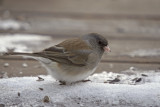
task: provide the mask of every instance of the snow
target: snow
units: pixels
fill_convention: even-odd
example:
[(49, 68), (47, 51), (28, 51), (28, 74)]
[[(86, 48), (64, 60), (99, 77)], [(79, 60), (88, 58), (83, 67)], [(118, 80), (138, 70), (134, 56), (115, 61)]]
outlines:
[[(31, 52), (36, 49), (43, 48), (44, 45), (42, 45), (46, 42), (51, 41), (51, 37), (47, 36), (38, 35), (30, 34), (1, 34), (0, 37), (0, 52), (7, 52), (9, 49), (9, 51), (24, 52)], [(33, 47), (34, 45), (34, 49), (32, 49)], [(41, 47), (38, 46), (41, 45)]]
[(146, 49), (141, 49), (131, 52), (126, 55), (128, 55), (132, 57), (136, 57), (137, 56), (141, 57), (152, 56), (160, 56), (160, 48), (156, 48), (158, 49), (150, 49), (144, 50)]
[(0, 19), (0, 29), (3, 30), (14, 30), (27, 29), (30, 27), (28, 23), (17, 21), (13, 19), (6, 19), (4, 20)]
[(26, 68), (27, 66), (28, 68), (28, 64), (24, 63), (21, 65)]
[(4, 67), (8, 67), (9, 65), (9, 63), (4, 63)]
[[(159, 100), (160, 100), (160, 70), (154, 71), (156, 70), (145, 71), (133, 69), (129, 69), (121, 73), (103, 72), (99, 74), (95, 74), (87, 78), (92, 81), (86, 82), (80, 82), (72, 84), (63, 85), (59, 85), (59, 82), (54, 79), (50, 76), (39, 76), (45, 80), (41, 81), (36, 81), (39, 79), (36, 77), (17, 77), (5, 79), (0, 79), (0, 105), (19, 107), (20, 106), (30, 107), (31, 106), (38, 107), (36, 106), (55, 107), (112, 107), (110, 106), (119, 107), (158, 107), (160, 104)], [(141, 78), (142, 80), (138, 82), (138, 81), (133, 84), (134, 78)], [(120, 81), (110, 83), (109, 81), (113, 80), (118, 77)], [(132, 72), (129, 76), (127, 72)]]

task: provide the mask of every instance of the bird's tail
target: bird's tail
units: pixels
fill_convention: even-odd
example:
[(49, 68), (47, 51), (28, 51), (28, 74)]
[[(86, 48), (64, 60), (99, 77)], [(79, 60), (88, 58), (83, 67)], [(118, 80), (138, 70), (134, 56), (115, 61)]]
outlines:
[(40, 56), (36, 53), (29, 53), (21, 52), (23, 53), (19, 52), (10, 52), (8, 53), (4, 53), (3, 56), (15, 55), (20, 56)]
[(8, 53), (4, 53), (3, 56), (8, 56), (12, 55), (21, 56), (25, 56), (27, 58), (32, 58), (39, 61), (44, 63), (47, 64), (51, 62), (52, 61), (48, 59), (45, 57), (46, 56), (38, 52), (36, 53), (28, 53), (22, 52), (24, 53), (18, 52), (10, 52)]

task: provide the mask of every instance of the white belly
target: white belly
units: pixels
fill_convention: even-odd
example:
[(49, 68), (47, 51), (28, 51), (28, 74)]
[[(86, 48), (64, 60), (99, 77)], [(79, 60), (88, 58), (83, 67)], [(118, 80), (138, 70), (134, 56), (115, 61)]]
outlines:
[(45, 67), (49, 73), (53, 77), (58, 80), (59, 80), (71, 83), (72, 82), (74, 82), (82, 80), (86, 78), (93, 73), (96, 69), (96, 67), (92, 69), (88, 69), (81, 67), (74, 67), (70, 69), (62, 69), (57, 66), (58, 64), (55, 62), (50, 63), (48, 66), (48, 64), (46, 65), (45, 63)]
[(86, 78), (93, 73), (96, 69), (95, 65), (93, 64), (89, 66), (81, 66), (83, 67), (76, 66), (72, 66), (72, 67), (68, 65), (58, 65), (58, 63), (56, 62), (54, 62), (48, 59), (39, 57), (34, 58), (36, 59), (42, 63), (42, 64), (47, 70), (51, 76), (58, 80), (68, 82), (70, 83), (82, 80)]

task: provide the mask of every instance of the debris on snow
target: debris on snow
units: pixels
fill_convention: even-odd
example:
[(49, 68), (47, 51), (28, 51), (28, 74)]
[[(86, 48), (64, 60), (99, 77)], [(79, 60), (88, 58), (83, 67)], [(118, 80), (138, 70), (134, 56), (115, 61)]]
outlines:
[[(121, 74), (117, 73), (108, 72), (104, 72), (99, 74), (95, 74), (88, 77), (90, 81), (86, 82), (80, 82), (73, 84), (61, 85), (54, 79), (50, 76), (43, 76), (41, 75), (38, 79), (46, 80), (42, 82), (37, 82), (37, 77), (17, 77), (5, 79), (0, 79), (0, 104), (4, 104), (4, 106), (28, 106), (32, 105), (37, 106), (55, 106), (59, 107), (64, 106), (72, 107), (81, 106), (89, 107), (106, 106), (111, 107), (109, 106), (120, 107), (133, 107), (137, 106), (137, 107), (141, 106), (146, 107), (153, 106), (158, 107), (160, 104), (159, 99), (160, 101), (160, 71), (151, 70), (147, 71), (141, 70), (135, 70), (133, 75), (129, 75), (124, 73), (125, 72), (132, 72), (132, 70), (128, 69)], [(20, 97), (16, 97), (18, 92), (20, 93)], [(114, 82), (110, 82), (111, 79)], [(146, 74), (144, 75), (141, 74)]]
[(18, 91), (18, 95), (20, 98), (20, 93)]
[(47, 103), (50, 101), (48, 96), (45, 96), (43, 99), (44, 102)]
[(43, 88), (38, 88), (42, 91), (43, 91)]
[(38, 80), (36, 81), (43, 81), (45, 80), (41, 77), (38, 77)]

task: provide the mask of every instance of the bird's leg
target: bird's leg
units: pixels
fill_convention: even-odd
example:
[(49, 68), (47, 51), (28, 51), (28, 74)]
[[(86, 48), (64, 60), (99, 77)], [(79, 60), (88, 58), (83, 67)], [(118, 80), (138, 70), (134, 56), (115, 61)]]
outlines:
[[(83, 80), (72, 83), (70, 84), (73, 84), (81, 82), (87, 82), (92, 80), (86, 79), (88, 80)], [(58, 81), (61, 83), (58, 85), (66, 85), (66, 82), (64, 81)]]
[(66, 85), (66, 82), (64, 81), (58, 81), (61, 83), (58, 85)]
[(92, 81), (88, 79), (87, 80), (83, 80), (80, 82), (85, 82)]
[(71, 83), (71, 85), (78, 83), (91, 81), (92, 80), (86, 79), (88, 80), (82, 80)]

